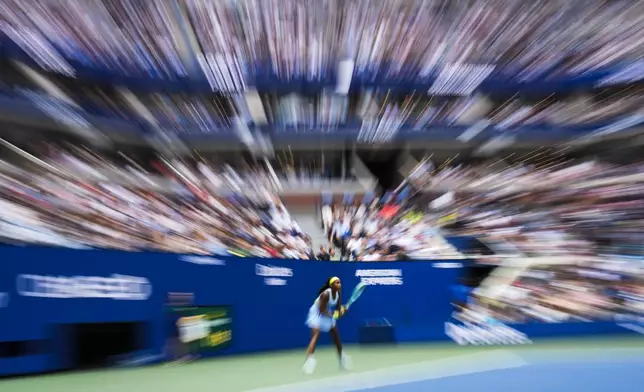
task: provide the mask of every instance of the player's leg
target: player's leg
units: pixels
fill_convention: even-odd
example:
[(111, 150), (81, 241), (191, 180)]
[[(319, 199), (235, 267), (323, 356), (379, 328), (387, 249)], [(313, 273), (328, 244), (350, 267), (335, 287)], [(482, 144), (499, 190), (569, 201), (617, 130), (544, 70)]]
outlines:
[(340, 337), (336, 326), (330, 330), (330, 332), (338, 353), (338, 355), (342, 356), (342, 345)]
[(310, 356), (314, 354), (316, 347), (320, 334), (320, 330), (318, 329), (311, 329), (311, 339), (307, 349), (307, 356)]
[(350, 368), (350, 364), (349, 357), (344, 353), (342, 344), (340, 336), (336, 326), (329, 330), (337, 350), (340, 362), (341, 369), (347, 370)]
[(303, 372), (306, 374), (312, 374), (315, 368), (316, 361), (313, 355), (315, 351), (316, 347), (320, 334), (320, 329), (311, 328), (311, 339), (307, 349), (307, 355), (305, 363), (303, 367)]

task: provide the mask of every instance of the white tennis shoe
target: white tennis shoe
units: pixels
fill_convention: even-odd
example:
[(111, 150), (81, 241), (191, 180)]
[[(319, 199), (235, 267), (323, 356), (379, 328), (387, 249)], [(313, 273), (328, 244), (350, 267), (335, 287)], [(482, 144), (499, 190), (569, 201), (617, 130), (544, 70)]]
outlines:
[(306, 360), (302, 369), (303, 373), (307, 375), (311, 375), (314, 371), (316, 366), (316, 359), (311, 355), (312, 356), (308, 356)]
[(351, 370), (352, 365), (351, 360), (349, 356), (343, 353), (342, 353), (340, 357), (340, 369), (346, 371)]

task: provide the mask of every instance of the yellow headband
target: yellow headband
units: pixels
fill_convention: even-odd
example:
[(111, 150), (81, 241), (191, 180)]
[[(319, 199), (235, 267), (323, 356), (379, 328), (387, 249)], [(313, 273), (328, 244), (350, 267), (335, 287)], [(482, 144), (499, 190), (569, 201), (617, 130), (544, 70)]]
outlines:
[(335, 282), (341, 280), (337, 277), (332, 277), (329, 281), (329, 286), (333, 285)]

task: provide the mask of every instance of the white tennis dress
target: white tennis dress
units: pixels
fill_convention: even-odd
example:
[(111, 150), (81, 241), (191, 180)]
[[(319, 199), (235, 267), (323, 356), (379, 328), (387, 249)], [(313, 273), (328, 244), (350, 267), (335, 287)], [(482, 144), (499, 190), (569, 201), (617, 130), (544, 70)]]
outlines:
[(329, 332), (336, 324), (336, 320), (331, 316), (327, 314), (322, 314), (320, 311), (320, 297), (327, 292), (329, 300), (327, 306), (327, 313), (335, 311), (339, 300), (339, 293), (336, 294), (334, 299), (332, 292), (330, 288), (321, 293), (309, 310), (306, 325), (310, 328), (319, 330), (322, 332)]

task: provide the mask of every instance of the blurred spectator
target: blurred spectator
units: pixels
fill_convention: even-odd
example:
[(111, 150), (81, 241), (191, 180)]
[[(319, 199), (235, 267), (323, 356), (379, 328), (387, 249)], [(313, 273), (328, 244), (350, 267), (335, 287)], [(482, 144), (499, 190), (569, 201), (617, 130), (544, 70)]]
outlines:
[(641, 283), (642, 271), (639, 261), (618, 269), (609, 267), (605, 263), (611, 263), (610, 259), (603, 260), (590, 258), (581, 261), (577, 264), (535, 265), (524, 271), (518, 279), (492, 300), (484, 297), (477, 297), (467, 306), (466, 317), (479, 317), (483, 315), (505, 322), (544, 322), (549, 323), (571, 321), (584, 322), (602, 320), (627, 320), (644, 316), (644, 287)]
[[(228, 197), (214, 196), (208, 189), (215, 175), (209, 168), (204, 176), (179, 162), (165, 161), (160, 167), (174, 188), (169, 190), (161, 187), (155, 192), (141, 187), (118, 185), (109, 181), (106, 175), (119, 172), (107, 161), (100, 157), (79, 151), (52, 150), (51, 167), (58, 167), (56, 172), (15, 170), (11, 173), (0, 174), (0, 204), (4, 207), (0, 213), (0, 234), (7, 240), (73, 247), (117, 248), (125, 250), (156, 249), (171, 252), (308, 259), (313, 255), (310, 245), (310, 240), (291, 217), (281, 201), (260, 181), (253, 182), (250, 188), (258, 191), (250, 197), (243, 197), (231, 192)], [(249, 187), (232, 168), (226, 168), (218, 182), (219, 187), (237, 189)], [(121, 169), (121, 175), (135, 175), (146, 183), (154, 183), (152, 175), (131, 167), (129, 171)], [(82, 180), (83, 176), (93, 180), (86, 182)], [(79, 178), (70, 173), (80, 173)]]
[(320, 250), (316, 257), (319, 260), (327, 261), (331, 260), (331, 255), (328, 249), (323, 246), (320, 246)]
[(360, 260), (364, 261), (391, 260), (413, 258), (437, 258), (459, 257), (459, 253), (433, 228), (432, 219), (411, 205), (404, 209), (399, 205), (390, 203), (382, 204), (376, 202), (367, 205), (359, 201), (352, 205), (323, 205), (322, 210), (322, 220), (333, 245), (341, 249), (342, 258), (346, 260)]
[[(3, 32), (23, 48), (40, 48), (29, 52), (41, 65), (59, 72), (70, 72), (63, 59), (72, 59), (87, 66), (130, 74), (169, 78), (186, 76), (196, 64), (205, 73), (212, 88), (225, 91), (242, 90), (249, 76), (245, 71), (250, 64), (285, 79), (323, 80), (345, 58), (355, 59), (356, 73), (369, 73), (385, 69), (390, 76), (411, 78), (428, 75), (438, 69), (448, 68), (477, 75), (490, 63), (501, 69), (510, 69), (523, 80), (529, 80), (542, 74), (546, 70), (556, 75), (581, 73), (622, 62), (631, 62), (642, 58), (641, 42), (643, 38), (641, 3), (628, 1), (617, 4), (601, 1), (591, 1), (583, 7), (561, 0), (520, 3), (506, 0), (458, 2), (429, 0), (395, 3), (360, 0), (349, 3), (338, 0), (315, 2), (304, 0), (264, 1), (254, 0), (207, 2), (196, 0), (183, 0), (178, 3), (183, 12), (155, 3), (143, 4), (130, 0), (116, 0), (81, 3), (69, 0), (57, 0), (37, 5), (16, 0), (3, 2)], [(179, 28), (196, 41), (187, 55), (176, 35)], [(463, 64), (484, 64), (473, 71)]]

